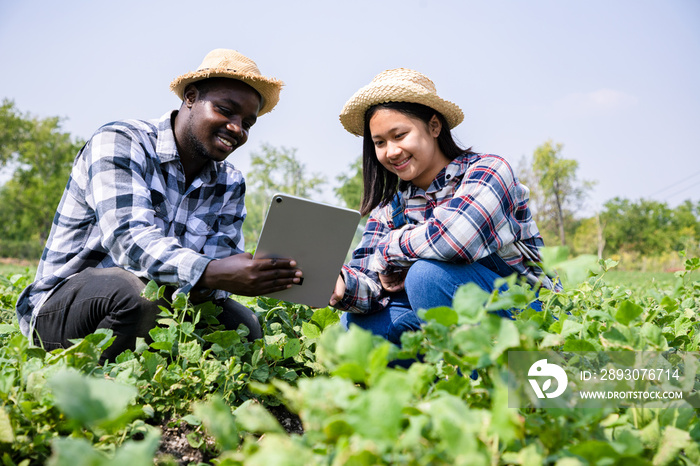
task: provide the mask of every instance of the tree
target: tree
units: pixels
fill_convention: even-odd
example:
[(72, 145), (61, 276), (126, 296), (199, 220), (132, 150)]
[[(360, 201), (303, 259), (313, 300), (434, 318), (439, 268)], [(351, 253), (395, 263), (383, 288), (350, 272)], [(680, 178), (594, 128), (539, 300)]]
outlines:
[(612, 253), (632, 252), (644, 256), (657, 256), (667, 252), (685, 250), (694, 254), (700, 240), (700, 206), (687, 201), (672, 210), (665, 202), (643, 199), (633, 201), (616, 197), (605, 204), (605, 210), (602, 215), (605, 226), (605, 237), (608, 250)]
[(0, 110), (0, 166), (11, 173), (11, 178), (0, 189), (0, 216), (4, 219), (0, 226), (0, 238), (7, 240), (39, 242), (42, 247), (49, 233), (56, 208), (64, 190), (75, 156), (84, 142), (72, 139), (69, 133), (62, 132), (60, 128), (61, 120), (57, 117), (41, 119), (19, 112), (11, 100), (3, 100)]
[(350, 165), (349, 173), (339, 175), (335, 178), (341, 185), (333, 190), (337, 197), (342, 200), (347, 208), (359, 210), (361, 204), (363, 188), (362, 163), (362, 157), (360, 156)]
[(594, 183), (590, 181), (578, 181), (576, 174), (578, 167), (578, 161), (561, 157), (563, 145), (559, 143), (555, 144), (548, 141), (535, 149), (530, 170), (526, 170), (519, 176), (531, 190), (532, 209), (536, 220), (542, 226), (553, 223), (557, 231), (561, 245), (566, 245), (566, 237), (567, 227), (573, 218), (576, 211), (581, 207)]
[(251, 154), (251, 169), (246, 178), (246, 205), (247, 215), (243, 228), (246, 245), (256, 244), (260, 234), (271, 196), (276, 193), (281, 192), (301, 197), (310, 197), (314, 193), (320, 193), (321, 189), (325, 182), (321, 175), (316, 173), (306, 174), (306, 166), (296, 158), (296, 149), (290, 149), (283, 147), (279, 149), (267, 144), (262, 144), (260, 153), (255, 152)]

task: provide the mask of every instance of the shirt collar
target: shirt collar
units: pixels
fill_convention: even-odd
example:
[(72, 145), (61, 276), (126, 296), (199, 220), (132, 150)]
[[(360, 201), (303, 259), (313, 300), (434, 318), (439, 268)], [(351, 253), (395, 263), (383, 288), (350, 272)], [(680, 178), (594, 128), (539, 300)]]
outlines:
[(176, 160), (179, 160), (179, 156), (175, 140), (174, 133), (172, 126), (172, 119), (177, 112), (177, 110), (172, 110), (163, 115), (157, 122), (157, 135), (156, 152), (162, 164)]
[(454, 183), (456, 179), (461, 179), (470, 164), (470, 154), (464, 154), (451, 161), (448, 165), (441, 170), (426, 191), (410, 183), (407, 190), (408, 194), (408, 197), (413, 197), (420, 193), (435, 193), (441, 191), (449, 183)]

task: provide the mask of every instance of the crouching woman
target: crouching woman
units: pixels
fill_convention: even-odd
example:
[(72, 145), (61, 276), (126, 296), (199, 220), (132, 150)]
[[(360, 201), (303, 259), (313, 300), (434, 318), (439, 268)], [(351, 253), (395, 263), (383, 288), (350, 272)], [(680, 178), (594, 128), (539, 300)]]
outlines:
[[(361, 241), (348, 264), (344, 265), (330, 302), (332, 306), (346, 311), (341, 320), (346, 327), (355, 324), (399, 345), (402, 332), (419, 329), (422, 323), (417, 310), (450, 305), (459, 286), (472, 282), (488, 292), (493, 291), (496, 279), (517, 273), (532, 287), (555, 288), (554, 284), (537, 265), (543, 241), (528, 206), (529, 190), (518, 181), (507, 161), (496, 155), (481, 154), (462, 148), (455, 141), (450, 130), (463, 121), (463, 113), (457, 105), (438, 96), (433, 82), (419, 72), (405, 69), (394, 69), (378, 74), (372, 82), (355, 93), (345, 105), (340, 116), (341, 122), (350, 133), (363, 137), (363, 193), (361, 213), (369, 216)], [(531, 306), (539, 310), (540, 303), (535, 301)]]

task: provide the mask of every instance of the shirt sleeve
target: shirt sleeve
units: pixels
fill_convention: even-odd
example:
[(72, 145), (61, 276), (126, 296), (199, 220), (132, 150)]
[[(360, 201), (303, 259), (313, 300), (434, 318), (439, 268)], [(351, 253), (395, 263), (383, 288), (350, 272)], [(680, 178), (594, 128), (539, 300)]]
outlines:
[(520, 231), (520, 225), (513, 216), (515, 179), (512, 171), (507, 162), (499, 157), (492, 156), (481, 159), (468, 169), (451, 199), (435, 207), (432, 216), (422, 223), (406, 225), (400, 229), (389, 232), (377, 245), (369, 267), (372, 271), (383, 272), (419, 259), (430, 259), (451, 262), (473, 262), (496, 252), (502, 245), (514, 242)]
[(239, 176), (227, 182), (222, 180), (220, 184), (227, 186), (227, 191), (224, 197), (220, 212), (212, 214), (217, 217), (212, 224), (206, 226), (211, 230), (201, 251), (207, 256), (218, 259), (241, 253), (245, 250), (243, 231), (243, 223), (246, 216), (245, 201), (244, 203), (245, 184), (241, 177)]
[(363, 231), (361, 242), (353, 252), (351, 261), (343, 267), (341, 274), (346, 285), (345, 296), (335, 307), (354, 313), (368, 314), (381, 310), (388, 304), (390, 297), (383, 289), (379, 281), (377, 273), (368, 269), (368, 264), (375, 252), (377, 244), (391, 229), (389, 225), (371, 214)]
[(85, 201), (95, 211), (96, 227), (100, 229), (102, 246), (115, 264), (140, 276), (154, 280), (159, 283), (175, 285), (186, 293), (197, 283), (207, 265), (212, 258), (183, 246), (177, 238), (167, 236), (155, 223), (155, 213), (145, 175), (148, 168), (145, 151), (139, 140), (125, 129), (103, 129), (95, 135), (86, 147), (84, 153), (87, 174), (85, 190)]

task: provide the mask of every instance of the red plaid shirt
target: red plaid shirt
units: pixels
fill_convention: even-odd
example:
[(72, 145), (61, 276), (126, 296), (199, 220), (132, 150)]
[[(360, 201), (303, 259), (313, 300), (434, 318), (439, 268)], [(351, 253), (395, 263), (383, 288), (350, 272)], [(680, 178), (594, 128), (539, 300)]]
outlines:
[(552, 289), (555, 285), (534, 262), (542, 262), (539, 249), (544, 246), (541, 236), (528, 207), (529, 189), (518, 182), (509, 164), (500, 156), (480, 154), (466, 154), (454, 160), (441, 171), (426, 191), (409, 183), (407, 188), (399, 193), (401, 201), (375, 208), (369, 216), (361, 242), (354, 252), (351, 262), (343, 267), (342, 273), (346, 286), (345, 295), (337, 307), (356, 313), (371, 313), (382, 309), (388, 304), (390, 297), (382, 288), (377, 274), (393, 272), (408, 267), (420, 258), (457, 263), (471, 263), (495, 253), (532, 286), (539, 285)]

